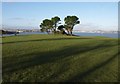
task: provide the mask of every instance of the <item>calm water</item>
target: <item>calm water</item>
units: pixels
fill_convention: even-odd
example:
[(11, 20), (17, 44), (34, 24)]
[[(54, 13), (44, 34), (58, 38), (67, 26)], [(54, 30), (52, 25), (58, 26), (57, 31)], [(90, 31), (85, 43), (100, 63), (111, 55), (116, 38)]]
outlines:
[[(120, 34), (118, 35), (117, 33), (81, 33), (83, 32), (77, 33), (73, 32), (73, 34), (80, 36), (101, 36), (113, 38), (118, 38), (118, 36), (120, 36)], [(24, 35), (37, 34), (46, 34), (48, 33), (36, 32), (21, 32), (17, 35)], [(6, 34), (2, 36), (14, 36), (14, 34), (9, 35), (11, 34)], [(119, 37), (119, 38), (120, 38), (120, 37)]]
[(72, 33), (79, 36), (101, 36), (113, 38), (118, 38), (119, 37), (120, 39), (119, 35), (120, 37), (120, 33), (118, 36), (118, 33), (85, 33), (79, 32), (81, 33)]

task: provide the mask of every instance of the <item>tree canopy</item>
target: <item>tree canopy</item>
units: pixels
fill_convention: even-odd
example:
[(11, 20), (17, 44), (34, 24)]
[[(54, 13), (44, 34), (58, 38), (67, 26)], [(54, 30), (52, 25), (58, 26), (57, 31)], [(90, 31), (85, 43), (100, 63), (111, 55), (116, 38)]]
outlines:
[(68, 34), (72, 35), (72, 32), (75, 25), (80, 23), (79, 18), (76, 16), (68, 16), (64, 18), (65, 23), (65, 27), (68, 33)]
[[(79, 18), (76, 16), (68, 16), (64, 18), (64, 20), (65, 24), (63, 25), (58, 26), (59, 22), (61, 21), (59, 17), (58, 16), (54, 16), (56, 17), (52, 17), (51, 19), (44, 19), (42, 23), (40, 24), (40, 28), (42, 29), (39, 29), (43, 32), (47, 32), (48, 33), (52, 32), (56, 33), (57, 29), (61, 31), (62, 32), (64, 32), (64, 34), (71, 35), (72, 35), (72, 33), (74, 26), (80, 23)], [(66, 29), (67, 33), (65, 31)]]
[(53, 22), (54, 31), (55, 33), (59, 22), (60, 21), (61, 21), (59, 17), (58, 16), (54, 16), (56, 17), (51, 18), (52, 23)]
[(51, 30), (52, 31), (53, 26), (53, 22), (51, 21), (52, 20), (47, 19), (43, 20), (43, 21), (40, 26), (42, 32), (46, 31), (48, 34)]

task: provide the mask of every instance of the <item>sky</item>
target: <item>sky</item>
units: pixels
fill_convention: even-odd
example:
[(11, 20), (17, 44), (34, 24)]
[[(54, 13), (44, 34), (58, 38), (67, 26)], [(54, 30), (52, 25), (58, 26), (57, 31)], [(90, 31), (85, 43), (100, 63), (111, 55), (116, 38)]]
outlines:
[(3, 2), (118, 2), (120, 0), (0, 0)]
[(49, 19), (55, 16), (59, 16), (61, 19), (61, 23), (64, 24), (64, 18), (69, 15), (76, 15), (78, 18), (79, 16), (80, 24), (75, 26), (74, 30), (108, 30), (106, 31), (113, 30), (118, 30), (118, 3), (116, 2), (2, 2), (2, 23), (3, 27), (15, 28), (38, 29), (39, 29), (39, 26), (43, 19)]

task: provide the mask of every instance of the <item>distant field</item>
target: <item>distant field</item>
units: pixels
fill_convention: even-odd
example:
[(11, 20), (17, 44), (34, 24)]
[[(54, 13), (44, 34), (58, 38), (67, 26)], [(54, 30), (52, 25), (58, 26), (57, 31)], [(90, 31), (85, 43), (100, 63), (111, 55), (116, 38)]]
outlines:
[(5, 37), (1, 40), (3, 40), (3, 46), (2, 44), (3, 50), (3, 82), (117, 82), (118, 80), (118, 39), (109, 38), (101, 37), (78, 37), (72, 36), (52, 35), (25, 35), (23, 36), (15, 36)]

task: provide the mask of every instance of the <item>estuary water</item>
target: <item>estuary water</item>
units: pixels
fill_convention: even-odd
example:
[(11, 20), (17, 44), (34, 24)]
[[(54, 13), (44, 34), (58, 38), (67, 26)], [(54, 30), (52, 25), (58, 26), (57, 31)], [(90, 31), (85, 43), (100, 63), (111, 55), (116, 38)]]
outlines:
[(116, 33), (85, 33), (81, 32), (77, 33), (74, 32), (73, 34), (80, 36), (102, 36), (106, 37), (115, 38), (120, 38), (119, 35), (120, 37), (120, 34)]
[[(113, 38), (120, 38), (119, 35), (120, 37), (120, 34), (116, 33), (89, 33), (77, 32), (73, 32), (74, 35), (83, 36), (100, 36)], [(36, 32), (21, 32), (18, 34), (16, 35), (24, 35), (37, 34), (46, 34), (48, 33)], [(14, 36), (14, 34), (4, 34), (6, 35), (2, 35), (5, 36)]]

